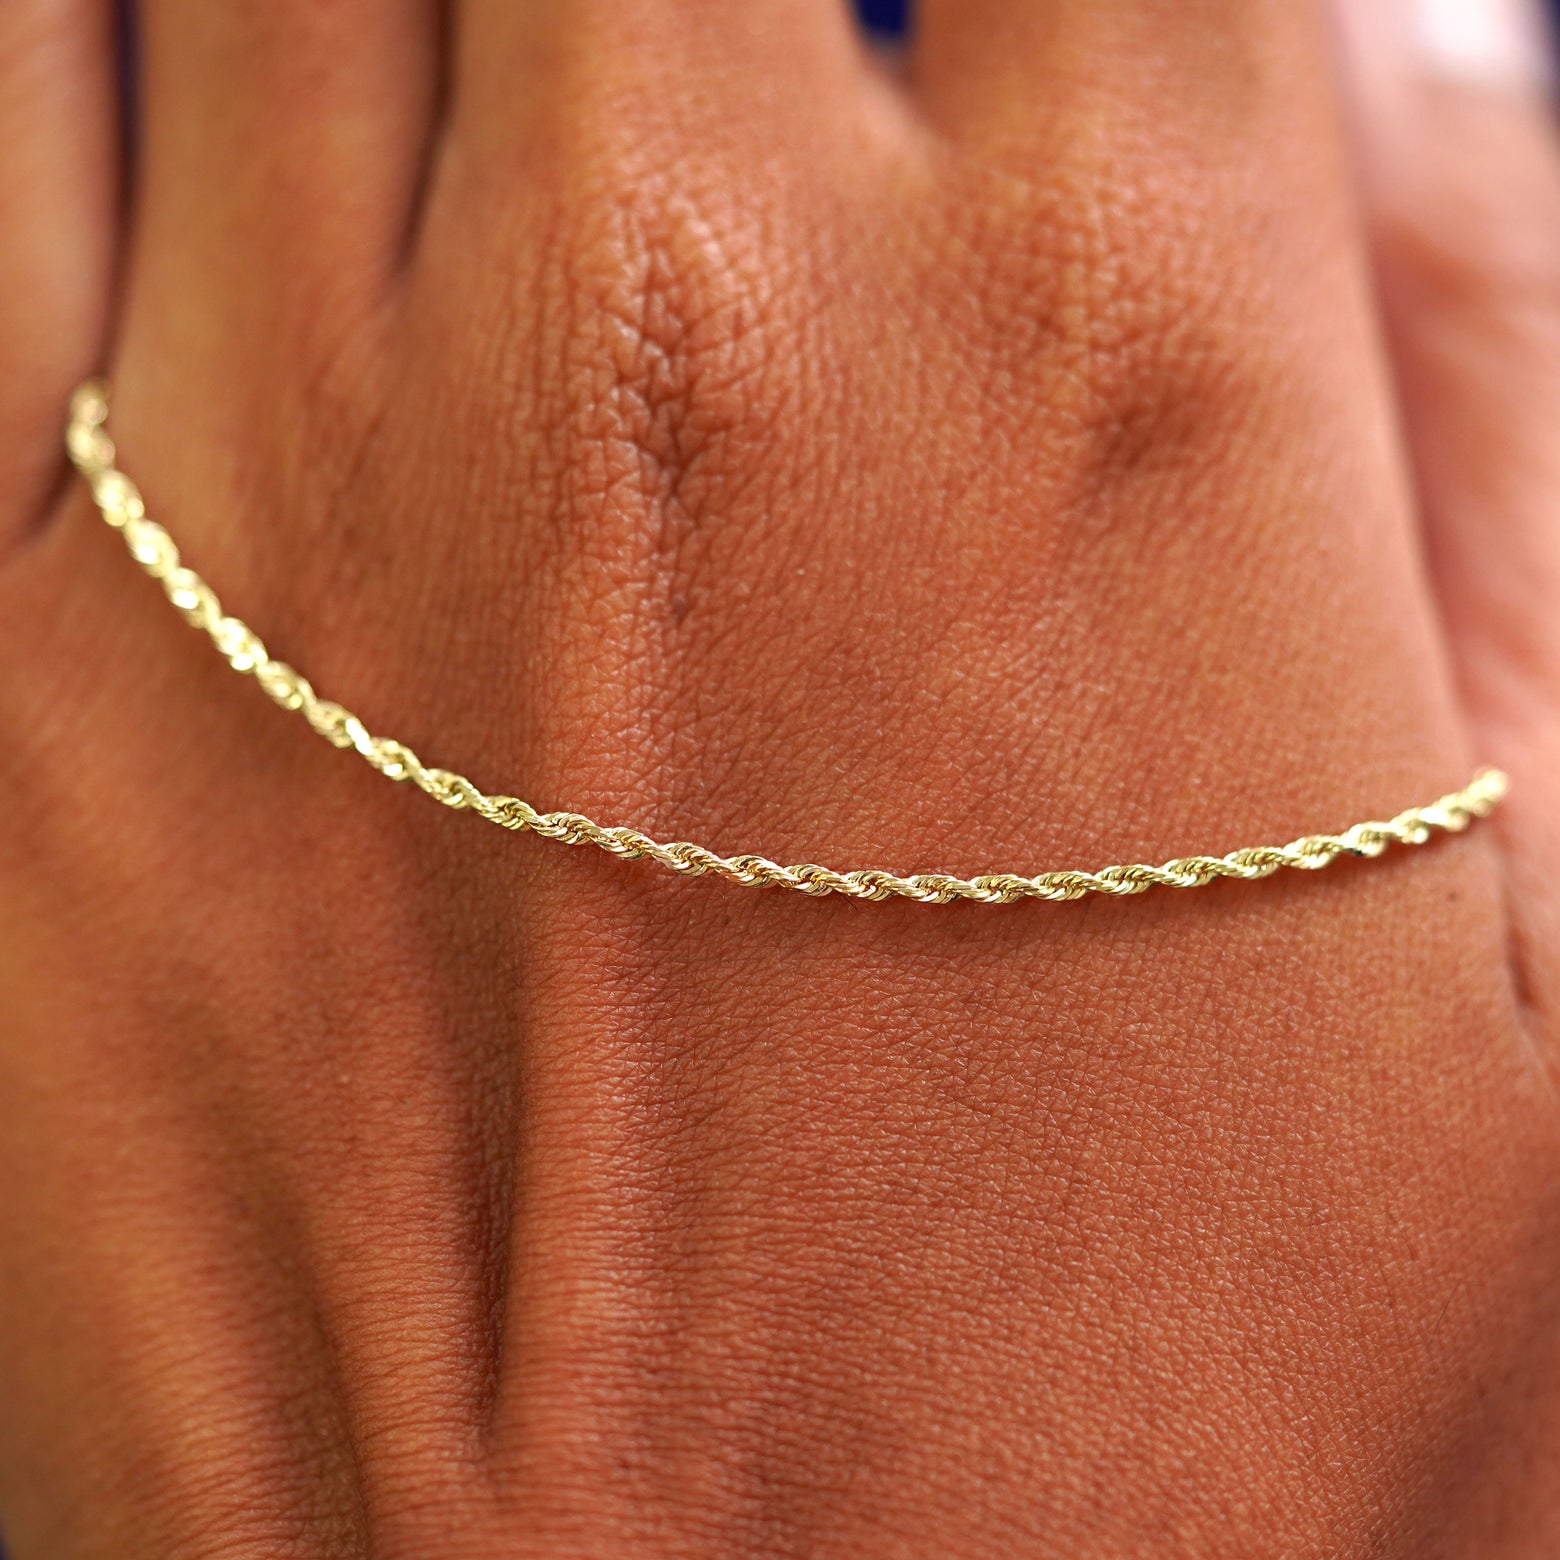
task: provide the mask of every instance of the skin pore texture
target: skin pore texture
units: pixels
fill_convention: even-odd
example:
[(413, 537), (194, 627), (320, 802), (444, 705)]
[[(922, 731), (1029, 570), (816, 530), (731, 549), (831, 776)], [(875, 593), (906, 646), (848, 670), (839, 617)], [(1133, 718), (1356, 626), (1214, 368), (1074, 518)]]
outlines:
[[(1328, 19), (1302, 0), (924, 0), (902, 69), (872, 58), (831, 0), (143, 0), (134, 157), (118, 144), (111, 18), (95, 0), (9, 0), (0, 10), (0, 1218), (0, 1521), (16, 1560), (1073, 1556), (1546, 1556), (1560, 1547), (1560, 524), (1560, 153), (1535, 83), (1449, 71), (1390, 29), (1355, 42), (1344, 92)], [(1492, 762), (1514, 777), (1508, 808), (1468, 836), (1315, 875), (1065, 906), (858, 904), (736, 890), (499, 832), (380, 781), (244, 688), (167, 609), (62, 472), (57, 431), (74, 381), (108, 370), (120, 453), (158, 519), (272, 650), (424, 756), (537, 803), (775, 858), (971, 872), (1145, 859), (1287, 838), (1428, 801)]]

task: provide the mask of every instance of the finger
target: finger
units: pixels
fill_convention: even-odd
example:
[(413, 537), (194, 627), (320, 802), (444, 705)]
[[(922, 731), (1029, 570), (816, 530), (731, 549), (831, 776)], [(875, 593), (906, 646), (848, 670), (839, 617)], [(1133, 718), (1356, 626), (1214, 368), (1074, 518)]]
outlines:
[(224, 305), (235, 312), (251, 305), (254, 288), (329, 273), (355, 287), (364, 273), (398, 260), (412, 220), (438, 112), (442, 51), (437, 0), (146, 0), (142, 12), (144, 155), (141, 186), (144, 268), (171, 280), (176, 296), (190, 296), (190, 265), (233, 285)]
[(1560, 444), (1553, 433), (1560, 416), (1560, 142), (1548, 91), (1548, 45), (1537, 6), (1506, 0), (1350, 0), (1340, 8), (1357, 93), (1361, 147), (1380, 281), (1421, 491), (1429, 557), (1471, 716), (1490, 761), (1511, 770), (1515, 783), (1506, 816), (1518, 914), (1518, 975), (1551, 1025), (1560, 1014), (1560, 829), (1554, 804), (1560, 765)]
[(1049, 125), (1077, 123), (1069, 111), (1078, 91), (1086, 92), (1094, 108), (1123, 128), (1167, 146), (1194, 137), (1253, 147), (1237, 133), (1255, 118), (1278, 123), (1307, 100), (1314, 115), (1324, 68), (1312, 7), (1275, 0), (1196, 0), (1172, 6), (1144, 0), (921, 0), (910, 62), (911, 81), (934, 122), (955, 132), (1001, 143), (1034, 143)]
[(526, 152), (563, 120), (575, 126), (596, 125), (653, 155), (663, 148), (697, 149), (713, 133), (726, 145), (757, 135), (773, 149), (776, 127), (838, 122), (869, 80), (865, 54), (843, 0), (651, 0), (464, 0), (458, 25), (461, 38), (456, 78), (461, 122), (488, 151)]
[(0, 557), (41, 515), (62, 470), (58, 434), (68, 390), (97, 366), (108, 314), (114, 261), (118, 164), (117, 97), (114, 80), (112, 10), (108, 0), (6, 0), (0, 7)]

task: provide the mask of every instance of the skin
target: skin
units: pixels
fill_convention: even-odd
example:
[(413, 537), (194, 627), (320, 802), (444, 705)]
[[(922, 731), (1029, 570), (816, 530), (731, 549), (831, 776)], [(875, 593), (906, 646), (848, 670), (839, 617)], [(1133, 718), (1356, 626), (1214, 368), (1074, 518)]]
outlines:
[[(0, 1508), (15, 1559), (308, 1557), (1545, 1556), (1560, 1546), (1560, 840), (1559, 159), (1536, 97), (1415, 78), (1407, 60), (1376, 56), (1343, 106), (1323, 19), (1294, 0), (928, 0), (902, 78), (870, 59), (830, 0), (460, 0), (442, 19), (420, 0), (145, 0), (136, 179), (120, 198), (108, 24), (89, 0), (7, 0), (0, 24), (0, 1186)], [(273, 648), (374, 724), (494, 788), (736, 851), (910, 870), (1087, 866), (1284, 839), (1433, 799), (1490, 761), (1514, 776), (1508, 809), (1464, 838), (1321, 874), (1061, 907), (859, 905), (686, 881), (488, 828), (375, 778), (241, 686), (159, 600), (60, 469), (56, 431), (69, 385), (106, 364), (121, 456), (190, 557)]]

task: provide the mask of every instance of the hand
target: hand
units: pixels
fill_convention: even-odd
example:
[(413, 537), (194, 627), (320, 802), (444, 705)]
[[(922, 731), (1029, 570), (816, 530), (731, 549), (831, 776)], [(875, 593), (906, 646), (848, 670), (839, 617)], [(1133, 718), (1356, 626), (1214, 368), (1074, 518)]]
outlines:
[[(81, 5), (11, 0), (0, 28), (1, 304), (0, 536), (0, 1358), (0, 1512), (16, 1557), (491, 1556), (1541, 1555), (1559, 1538), (1555, 1026), (1560, 994), (1560, 533), (1554, 526), (1559, 157), (1535, 100), (1463, 84), (1360, 93), (1390, 362), (1322, 25), (1280, 0), (925, 0), (905, 81), (868, 58), (828, 0), (462, 0), (441, 31), (423, 0), (146, 0), (142, 132), (111, 347), (98, 347), (115, 253), (108, 42)], [(1467, 837), (1322, 874), (1059, 907), (863, 905), (689, 881), (486, 827), (377, 779), (240, 684), (164, 605), (58, 468), (64, 393), (104, 358), (122, 458), (189, 557), (275, 650), (374, 725), (492, 788), (722, 848), (852, 867), (1037, 870), (1281, 840), (1433, 799), (1489, 761), (1513, 773), (1509, 808)], [(1403, 126), (1427, 143), (1423, 184), (1400, 176)]]

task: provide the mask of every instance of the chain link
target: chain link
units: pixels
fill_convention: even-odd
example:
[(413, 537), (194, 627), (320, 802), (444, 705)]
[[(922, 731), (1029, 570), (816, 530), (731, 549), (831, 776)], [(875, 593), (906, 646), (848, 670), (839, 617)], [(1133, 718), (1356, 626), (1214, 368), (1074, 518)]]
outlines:
[(1359, 823), (1337, 835), (1309, 835), (1282, 846), (1250, 847), (1219, 856), (1185, 856), (1159, 865), (1111, 865), (1096, 871), (1058, 870), (1032, 877), (998, 872), (967, 879), (939, 872), (900, 876), (877, 868), (841, 872), (811, 863), (784, 866), (757, 855), (722, 856), (693, 842), (660, 843), (631, 826), (604, 826), (578, 813), (538, 811), (519, 797), (486, 794), (462, 774), (426, 765), (405, 744), (373, 734), (345, 707), (319, 696), (304, 675), (270, 655), (262, 640), (244, 622), (225, 613), (217, 595), (201, 576), (184, 564), (167, 530), (149, 519), (137, 486), (117, 468), (115, 447), (107, 432), (107, 385), (91, 380), (73, 395), (65, 445), (105, 521), (121, 533), (132, 557), (156, 580), (186, 620), (205, 633), (234, 670), (252, 677), (275, 704), (301, 715), (318, 734), (337, 747), (354, 751), (386, 778), (408, 783), (451, 809), (473, 812), (501, 827), (575, 845), (591, 844), (623, 860), (647, 859), (683, 876), (711, 875), (746, 886), (773, 885), (816, 896), (836, 894), (867, 901), (896, 896), (936, 905), (961, 899), (997, 905), (1027, 899), (1070, 901), (1092, 894), (1134, 896), (1153, 886), (1196, 889), (1222, 878), (1258, 880), (1285, 868), (1310, 871), (1326, 867), (1342, 856), (1376, 858), (1392, 845), (1423, 845), (1439, 832), (1457, 833), (1495, 809), (1507, 790), (1507, 778), (1497, 770), (1483, 769), (1466, 788), (1386, 821)]

